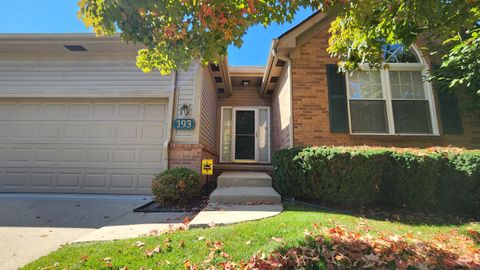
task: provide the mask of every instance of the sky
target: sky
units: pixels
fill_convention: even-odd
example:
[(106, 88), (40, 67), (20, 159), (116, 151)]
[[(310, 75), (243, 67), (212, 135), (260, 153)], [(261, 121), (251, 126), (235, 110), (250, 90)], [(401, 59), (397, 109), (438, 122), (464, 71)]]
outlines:
[[(0, 0), (0, 33), (86, 33), (90, 32), (77, 17), (77, 0)], [(267, 59), (272, 39), (277, 37), (312, 14), (312, 10), (302, 10), (298, 12), (293, 23), (281, 25), (272, 25), (267, 28), (259, 25), (250, 28), (246, 36), (244, 36), (244, 45), (239, 49), (232, 46), (229, 49), (229, 64), (233, 66), (240, 65), (262, 66), (266, 64)]]

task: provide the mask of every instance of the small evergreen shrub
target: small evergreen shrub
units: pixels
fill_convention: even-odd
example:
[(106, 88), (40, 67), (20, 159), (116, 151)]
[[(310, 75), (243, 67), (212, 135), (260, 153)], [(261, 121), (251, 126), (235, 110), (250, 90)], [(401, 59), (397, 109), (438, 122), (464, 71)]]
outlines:
[(161, 206), (168, 207), (176, 204), (181, 205), (187, 204), (190, 199), (198, 197), (201, 191), (200, 176), (197, 172), (187, 168), (173, 168), (165, 171), (155, 176), (152, 182), (151, 188), (155, 198), (155, 202)]
[(274, 154), (272, 161), (274, 166), (274, 186), (282, 196), (292, 197), (301, 200), (351, 208), (372, 207), (388, 209), (402, 209), (418, 211), (454, 212), (454, 214), (467, 214), (480, 215), (480, 151), (451, 148), (408, 149), (392, 148), (368, 147), (311, 147), (280, 150)]

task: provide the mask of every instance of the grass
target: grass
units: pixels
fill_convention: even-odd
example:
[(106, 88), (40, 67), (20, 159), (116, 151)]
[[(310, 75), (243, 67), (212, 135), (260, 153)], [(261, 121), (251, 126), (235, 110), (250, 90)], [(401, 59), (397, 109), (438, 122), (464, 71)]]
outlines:
[[(282, 244), (271, 238), (282, 238), (290, 247), (302, 243), (304, 239), (303, 233), (305, 229), (311, 229), (314, 223), (321, 226), (330, 227), (337, 225), (344, 226), (349, 229), (355, 229), (361, 224), (368, 224), (371, 234), (378, 232), (386, 232), (402, 235), (413, 232), (418, 239), (426, 240), (438, 233), (447, 233), (455, 228), (461, 233), (466, 233), (467, 228), (480, 229), (480, 225), (472, 223), (460, 225), (444, 225), (410, 224), (361, 218), (357, 216), (301, 207), (294, 204), (286, 204), (284, 212), (277, 216), (271, 218), (228, 226), (203, 229), (195, 229), (160, 235), (126, 240), (68, 245), (27, 265), (22, 269), (99, 269), (112, 267), (116, 269), (126, 266), (130, 269), (150, 268), (155, 269), (183, 269), (185, 260), (189, 260), (193, 263), (200, 263), (207, 258), (210, 251), (205, 241), (218, 241), (223, 242), (225, 246), (224, 251), (231, 255), (233, 261), (247, 260), (258, 251), (267, 252), (280, 248)], [(145, 249), (152, 249), (158, 245), (163, 246), (167, 238), (171, 239), (171, 250), (162, 252), (149, 257), (144, 254)], [(135, 245), (136, 240), (145, 243), (145, 247), (141, 249)]]

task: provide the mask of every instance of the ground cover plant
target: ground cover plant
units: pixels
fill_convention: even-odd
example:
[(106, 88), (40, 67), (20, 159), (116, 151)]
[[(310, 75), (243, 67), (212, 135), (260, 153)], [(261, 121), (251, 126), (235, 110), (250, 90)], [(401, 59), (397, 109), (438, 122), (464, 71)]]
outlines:
[(22, 269), (224, 269), (285, 269), (293, 264), (298, 268), (305, 264), (307, 269), (315, 269), (386, 268), (390, 267), (399, 268), (416, 265), (420, 269), (452, 269), (456, 267), (460, 269), (478, 269), (480, 256), (479, 236), (480, 224), (473, 222), (458, 224), (424, 224), (421, 220), (414, 224), (408, 224), (401, 221), (389, 221), (304, 207), (288, 203), (283, 213), (271, 218), (228, 226), (178, 231), (162, 234), (155, 232), (150, 236), (127, 240), (67, 245), (58, 250), (27, 265)]

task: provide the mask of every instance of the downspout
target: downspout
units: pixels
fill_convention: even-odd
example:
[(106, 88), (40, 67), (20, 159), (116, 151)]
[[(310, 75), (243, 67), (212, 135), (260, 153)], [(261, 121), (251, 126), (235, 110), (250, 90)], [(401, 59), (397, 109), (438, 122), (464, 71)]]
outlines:
[[(292, 63), (290, 58), (288, 57), (283, 57), (277, 54), (277, 48), (275, 47), (272, 52), (273, 56), (287, 62), (287, 69), (289, 79), (290, 97), (290, 117), (289, 122), (290, 120), (289, 131), (290, 134), (289, 139), (289, 148), (293, 148), (294, 145), (293, 134), (293, 86), (292, 69), (291, 67)], [(275, 44), (278, 45), (278, 43)]]
[(169, 168), (169, 146), (172, 136), (173, 117), (175, 116), (174, 106), (175, 102), (176, 94), (177, 72), (178, 71), (172, 72), (171, 78), (172, 76), (171, 89), (169, 99), (167, 112), (169, 113), (167, 120), (166, 137), (163, 146), (164, 151), (163, 154), (165, 164), (167, 169)]

